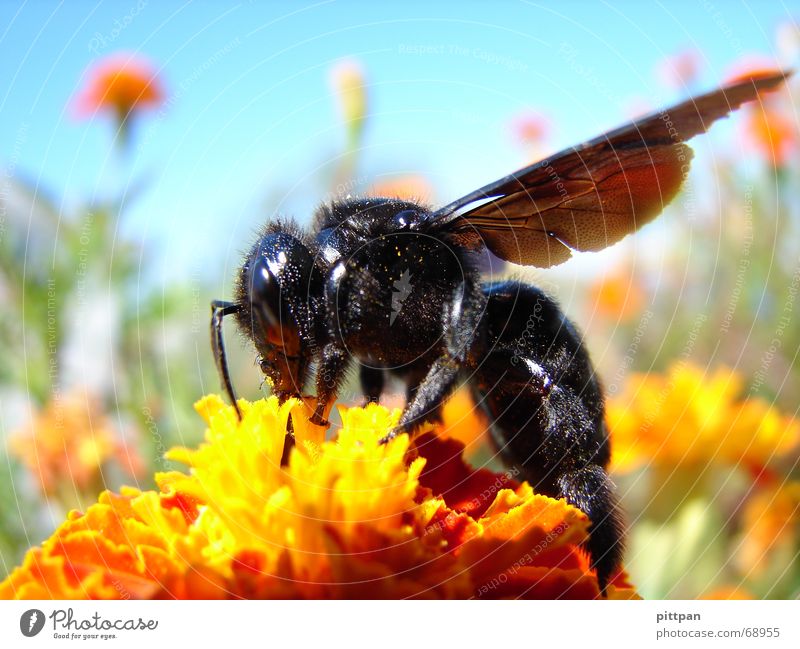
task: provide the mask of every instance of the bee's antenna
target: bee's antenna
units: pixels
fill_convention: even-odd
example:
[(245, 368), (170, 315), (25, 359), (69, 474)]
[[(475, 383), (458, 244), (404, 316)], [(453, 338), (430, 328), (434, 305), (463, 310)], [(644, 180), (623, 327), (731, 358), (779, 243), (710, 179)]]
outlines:
[(242, 414), (238, 404), (229, 372), (226, 359), (222, 329), (222, 320), (224, 316), (239, 312), (240, 307), (235, 303), (218, 300), (213, 300), (211, 304), (211, 332), (212, 348), (215, 361), (221, 381), (228, 397), (235, 409), (241, 422)]

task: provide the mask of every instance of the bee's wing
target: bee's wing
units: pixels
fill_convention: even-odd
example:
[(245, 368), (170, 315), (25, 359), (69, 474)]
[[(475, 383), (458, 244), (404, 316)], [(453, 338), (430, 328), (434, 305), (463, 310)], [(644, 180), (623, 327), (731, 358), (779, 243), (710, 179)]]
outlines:
[(653, 219), (676, 195), (689, 169), (692, 151), (684, 142), (709, 128), (712, 123), (757, 96), (759, 91), (775, 87), (791, 73), (778, 72), (735, 83), (642, 118), (520, 170), (480, 189), (435, 212), (432, 217), (468, 245), (484, 245), (502, 259), (519, 264), (547, 267), (569, 260), (572, 250), (595, 251), (609, 246)]

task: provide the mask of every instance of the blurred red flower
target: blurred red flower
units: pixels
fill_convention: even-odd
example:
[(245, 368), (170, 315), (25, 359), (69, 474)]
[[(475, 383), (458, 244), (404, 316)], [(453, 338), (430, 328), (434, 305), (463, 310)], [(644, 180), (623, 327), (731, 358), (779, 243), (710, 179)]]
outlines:
[(114, 117), (121, 128), (125, 127), (126, 120), (138, 111), (157, 108), (164, 102), (165, 91), (157, 77), (155, 66), (149, 61), (137, 55), (125, 53), (115, 53), (99, 60), (90, 67), (85, 76), (85, 84), (79, 90), (73, 101), (73, 112), (77, 118), (89, 118), (99, 113), (110, 112)]
[(692, 48), (687, 48), (661, 60), (657, 67), (657, 75), (662, 82), (671, 89), (680, 90), (692, 86), (697, 79), (702, 66), (702, 58), (699, 51)]
[(512, 118), (510, 125), (511, 134), (515, 141), (519, 143), (528, 150), (528, 157), (530, 162), (537, 161), (545, 156), (547, 140), (552, 129), (549, 120), (539, 113), (532, 111), (528, 111), (519, 114)]
[(550, 130), (550, 126), (547, 120), (539, 114), (534, 112), (528, 112), (517, 115), (512, 121), (511, 128), (516, 139), (525, 144), (538, 144), (546, 138)]

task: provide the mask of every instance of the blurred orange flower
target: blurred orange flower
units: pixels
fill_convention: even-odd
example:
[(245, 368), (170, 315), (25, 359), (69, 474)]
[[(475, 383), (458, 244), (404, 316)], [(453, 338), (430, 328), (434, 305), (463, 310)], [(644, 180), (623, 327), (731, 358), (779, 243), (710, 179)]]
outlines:
[(532, 112), (527, 112), (517, 115), (512, 121), (512, 130), (517, 140), (523, 143), (528, 144), (538, 143), (545, 139), (550, 131), (550, 127), (549, 123), (543, 116), (538, 113)]
[[(774, 167), (782, 167), (800, 154), (800, 135), (794, 114), (794, 110), (786, 89), (782, 88), (767, 94), (761, 94), (759, 102), (753, 102), (742, 109), (743, 115), (740, 123), (745, 142), (768, 164)], [(727, 77), (729, 81), (739, 81), (747, 79), (755, 79), (774, 74), (776, 70), (775, 61), (766, 58), (749, 56), (738, 61)]]
[(428, 180), (424, 176), (413, 174), (382, 177), (373, 182), (368, 195), (379, 197), (390, 197), (427, 203), (431, 200), (434, 194), (434, 189)]
[(800, 140), (797, 126), (791, 113), (784, 112), (783, 107), (773, 98), (763, 101), (761, 105), (754, 104), (746, 109), (742, 122), (743, 132), (746, 140), (765, 162), (775, 167), (785, 166), (791, 159), (796, 159), (800, 151), (798, 144)]
[(74, 114), (80, 118), (92, 117), (98, 113), (106, 112), (111, 113), (123, 134), (127, 130), (129, 118), (138, 112), (159, 107), (165, 99), (165, 93), (157, 76), (156, 70), (152, 63), (140, 56), (126, 53), (116, 53), (98, 60), (87, 72), (85, 85), (81, 88), (73, 101)]
[(800, 538), (800, 482), (792, 481), (759, 489), (745, 504), (742, 521), (741, 543), (735, 556), (740, 571), (747, 577), (758, 577), (769, 566), (771, 557), (782, 553), (780, 566), (788, 565), (795, 558)]
[(637, 317), (642, 311), (646, 296), (631, 269), (626, 267), (601, 275), (589, 288), (589, 299), (588, 303), (597, 315), (604, 319), (620, 323), (625, 322)]
[(9, 447), (12, 454), (19, 458), (29, 472), (39, 483), (43, 492), (49, 495), (62, 491), (76, 491), (96, 493), (103, 485), (102, 471), (106, 463), (114, 459), (129, 475), (135, 475), (142, 469), (142, 461), (132, 446), (123, 444), (118, 438), (109, 419), (102, 411), (97, 400), (84, 394), (73, 393), (50, 401), (41, 412), (37, 414), (30, 426), (12, 435), (9, 441)]
[(489, 422), (485, 414), (475, 402), (467, 388), (461, 388), (446, 401), (442, 410), (442, 421), (441, 432), (442, 436), (459, 441), (466, 447), (467, 454), (475, 451), (477, 446), (486, 442), (489, 436)]
[(745, 383), (736, 371), (724, 367), (708, 370), (690, 363), (676, 363), (664, 374), (632, 374), (623, 391), (607, 400), (607, 418), (613, 442), (612, 464), (615, 470), (623, 472), (649, 465), (657, 465), (672, 468), (691, 465), (696, 469), (714, 463), (743, 468), (757, 478), (777, 459), (796, 452), (800, 443), (800, 422), (789, 416), (783, 416), (765, 400), (752, 397), (745, 399), (739, 398)]
[[(118, 495), (106, 492), (83, 514), (74, 511), (45, 544), (29, 551), (22, 564), (0, 586), (0, 598), (131, 598), (135, 597), (220, 598), (467, 598), (471, 597), (598, 598), (598, 584), (579, 545), (587, 539), (588, 518), (565, 502), (539, 495), (507, 475), (470, 467), (462, 460), (460, 442), (439, 439), (430, 425), (412, 443), (405, 434), (384, 445), (378, 441), (397, 423), (400, 413), (375, 405), (341, 410), (343, 424), (335, 441), (324, 441), (307, 420), (310, 410), (293, 400), (279, 407), (276, 397), (252, 403), (240, 400), (243, 421), (217, 396), (202, 399), (196, 407), (208, 424), (205, 443), (196, 449), (174, 448), (167, 456), (190, 467), (189, 474), (174, 472), (155, 474), (161, 493), (126, 488)], [(280, 466), (287, 421), (291, 412), (297, 443), (286, 466)], [(637, 597), (621, 572), (606, 592), (612, 599)]]
[(539, 113), (531, 111), (526, 111), (515, 116), (512, 120), (510, 125), (513, 138), (528, 150), (531, 161), (539, 160), (545, 153), (545, 146), (548, 137), (551, 131), (551, 126), (548, 120)]

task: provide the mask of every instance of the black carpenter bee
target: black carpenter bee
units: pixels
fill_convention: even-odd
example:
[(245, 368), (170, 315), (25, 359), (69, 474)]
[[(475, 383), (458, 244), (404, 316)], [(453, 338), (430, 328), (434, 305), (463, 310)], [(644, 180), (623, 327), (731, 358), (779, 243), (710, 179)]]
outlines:
[(491, 422), (491, 439), (505, 461), (517, 468), (538, 492), (565, 499), (586, 513), (591, 523), (587, 550), (603, 590), (621, 562), (623, 529), (612, 483), (606, 471), (610, 455), (602, 390), (579, 332), (550, 297), (536, 287), (517, 281), (483, 283), (477, 259), (487, 249), (507, 262), (548, 268), (568, 260), (573, 250), (596, 251), (609, 246), (656, 217), (679, 190), (693, 154), (685, 142), (762, 91), (777, 86), (787, 75), (777, 73), (736, 83), (643, 118), (511, 174), (435, 211), (417, 203), (389, 198), (348, 199), (319, 207), (309, 232), (284, 219), (269, 222), (246, 257), (236, 282), (234, 302), (213, 301), (211, 326), (213, 351), (225, 390), (239, 412), (223, 348), (222, 318), (234, 313), (240, 330), (253, 341), (261, 369), (281, 401), (302, 394), (313, 373), (318, 404), (313, 420), (322, 425), (351, 365), (358, 364), (362, 389), (367, 400), (379, 400), (387, 374), (400, 378), (407, 387), (407, 402), (395, 434), (412, 431), (425, 420), (435, 420), (444, 401), (457, 385), (466, 383)]

